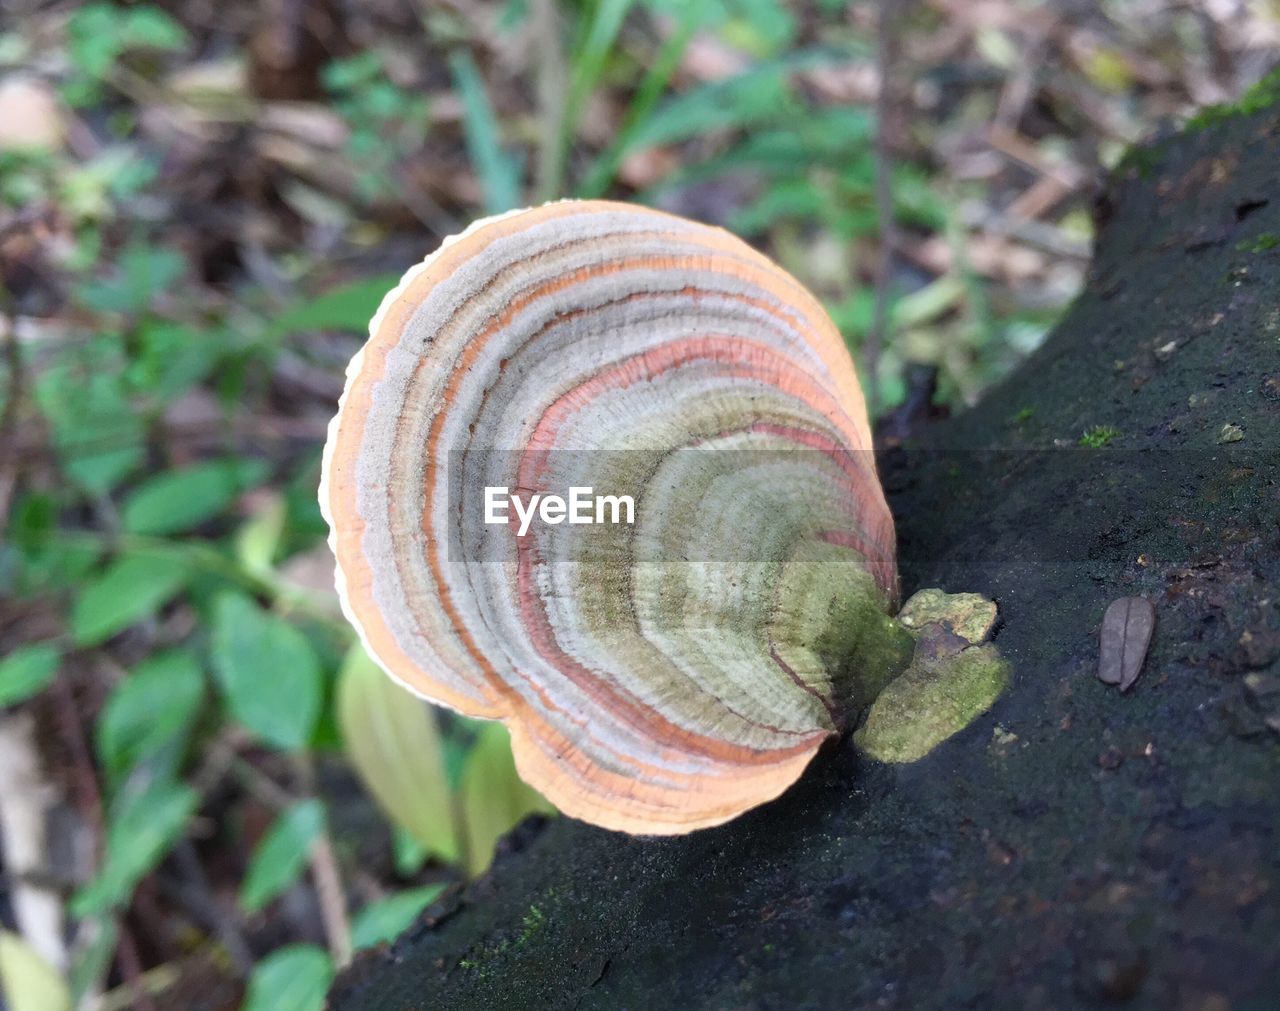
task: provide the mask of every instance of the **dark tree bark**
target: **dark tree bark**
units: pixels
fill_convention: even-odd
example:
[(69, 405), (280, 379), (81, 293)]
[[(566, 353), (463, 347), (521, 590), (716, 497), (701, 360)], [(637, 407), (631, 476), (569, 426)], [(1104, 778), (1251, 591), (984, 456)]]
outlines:
[[(562, 819), (517, 831), (491, 874), (439, 904), (393, 946), (365, 957), (337, 983), (335, 1008), (831, 1008), (1076, 1007), (1123, 999), (1140, 1008), (1280, 1008), (1280, 617), (1280, 247), (1280, 108), (1191, 131), (1131, 155), (1100, 202), (1101, 238), (1087, 289), (1042, 349), (976, 409), (938, 425), (880, 461), (898, 522), (904, 592), (927, 586), (982, 592), (1000, 603), (996, 643), (1013, 665), (1012, 685), (989, 713), (915, 765), (888, 767), (859, 756), (847, 741), (831, 748), (783, 798), (724, 827), (673, 840), (631, 839)], [(1155, 603), (1158, 623), (1143, 675), (1129, 694), (1097, 681), (1098, 627), (1109, 601), (1135, 594)], [(1101, 425), (1118, 431), (1104, 448), (1082, 448), (1080, 435)]]

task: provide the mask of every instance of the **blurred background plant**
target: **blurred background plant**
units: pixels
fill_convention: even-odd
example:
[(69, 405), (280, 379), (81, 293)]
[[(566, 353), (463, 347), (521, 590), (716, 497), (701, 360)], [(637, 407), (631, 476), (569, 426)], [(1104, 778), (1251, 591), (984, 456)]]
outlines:
[[(937, 369), (936, 411), (965, 405), (1034, 348), (1079, 287), (1088, 256), (1095, 185), (1135, 140), (1210, 103), (1234, 101), (1280, 54), (1280, 11), (1272, 0), (915, 1), (879, 35), (876, 4), (766, 0), (275, 0), (253, 3), (165, 0), (163, 4), (4, 0), (0, 36), (0, 835), (5, 873), (0, 919), (0, 976), (9, 1008), (314, 1008), (351, 952), (394, 938), (451, 885), (483, 871), (501, 834), (545, 804), (516, 778), (504, 731), (421, 706), (372, 666), (339, 613), (315, 492), (324, 430), (368, 318), (398, 274), (475, 216), (563, 195), (634, 199), (731, 228), (775, 257), (825, 299), (855, 355), (863, 356), (880, 294), (887, 309), (871, 384), (885, 411), (904, 401), (913, 363)], [(884, 172), (892, 220), (882, 223), (875, 184)]]

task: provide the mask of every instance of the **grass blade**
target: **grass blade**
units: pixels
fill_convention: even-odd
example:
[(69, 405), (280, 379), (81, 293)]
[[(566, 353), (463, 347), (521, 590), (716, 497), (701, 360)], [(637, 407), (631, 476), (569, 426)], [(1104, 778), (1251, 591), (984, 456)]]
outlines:
[(469, 52), (457, 49), (450, 55), (450, 65), (463, 105), (466, 146), (471, 160), (480, 179), (485, 195), (485, 209), (488, 214), (495, 214), (512, 209), (520, 204), (520, 168), (513, 157), (501, 146), (499, 127), (481, 77)]

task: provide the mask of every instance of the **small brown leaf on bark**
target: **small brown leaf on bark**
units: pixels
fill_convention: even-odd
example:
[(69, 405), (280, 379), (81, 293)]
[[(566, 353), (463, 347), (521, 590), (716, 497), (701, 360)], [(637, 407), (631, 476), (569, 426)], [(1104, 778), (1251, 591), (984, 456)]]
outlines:
[(1119, 686), (1125, 692), (1136, 682), (1149, 646), (1155, 623), (1155, 610), (1150, 601), (1141, 597), (1124, 597), (1112, 602), (1105, 613), (1101, 627), (1098, 678), (1105, 683)]

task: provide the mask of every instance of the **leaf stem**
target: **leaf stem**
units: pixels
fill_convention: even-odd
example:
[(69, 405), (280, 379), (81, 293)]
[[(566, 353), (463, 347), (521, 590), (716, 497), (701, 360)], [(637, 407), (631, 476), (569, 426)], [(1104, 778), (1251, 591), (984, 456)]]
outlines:
[(880, 230), (880, 251), (875, 287), (874, 317), (864, 348), (869, 417), (874, 428), (880, 405), (879, 372), (881, 352), (889, 325), (889, 308), (896, 241), (889, 132), (889, 123), (893, 107), (892, 80), (895, 55), (897, 6), (894, 0), (880, 0), (877, 30), (877, 64), (880, 78), (877, 96), (874, 147), (875, 175), (875, 201)]
[(565, 141), (569, 83), (562, 31), (562, 24), (556, 0), (533, 0), (532, 17), (536, 42), (540, 55), (537, 71), (537, 85), (541, 134), (538, 158), (536, 193), (539, 202), (548, 201), (562, 195), (567, 149)]
[[(310, 855), (311, 871), (331, 956), (339, 970), (349, 964), (352, 956), (351, 928), (346, 906), (346, 898), (338, 862), (332, 843), (326, 817), (311, 846)], [(295, 768), (301, 791), (307, 797), (315, 797), (315, 777), (313, 761), (309, 752), (301, 751), (295, 757)]]

